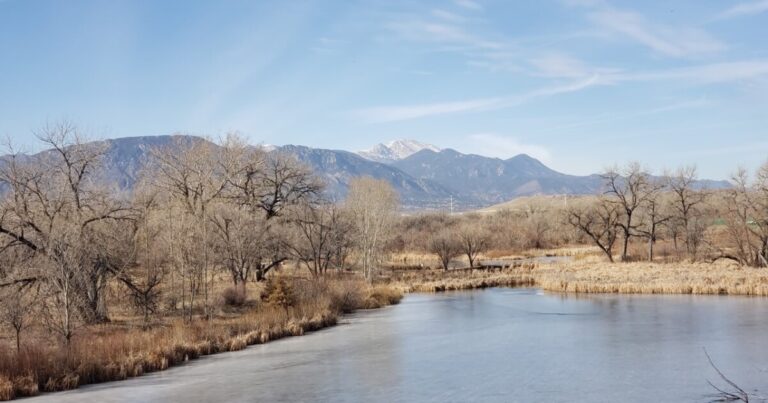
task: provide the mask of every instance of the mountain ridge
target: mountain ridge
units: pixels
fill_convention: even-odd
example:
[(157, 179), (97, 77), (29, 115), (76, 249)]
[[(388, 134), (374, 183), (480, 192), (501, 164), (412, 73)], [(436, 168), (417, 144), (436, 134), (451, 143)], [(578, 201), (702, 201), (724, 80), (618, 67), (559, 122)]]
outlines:
[[(462, 153), (451, 148), (441, 149), (434, 146), (423, 148), (397, 160), (385, 162), (371, 160), (351, 151), (316, 148), (299, 145), (272, 146), (261, 146), (266, 152), (288, 154), (314, 170), (326, 185), (326, 196), (339, 201), (345, 196), (351, 179), (358, 176), (369, 176), (389, 182), (399, 194), (404, 208), (408, 210), (445, 209), (452, 206), (459, 210), (477, 209), (512, 200), (523, 196), (546, 195), (585, 195), (601, 193), (603, 182), (599, 175), (577, 176), (555, 171), (529, 155), (521, 154), (505, 159)], [(98, 141), (106, 144), (101, 180), (116, 186), (118, 190), (131, 190), (135, 185), (152, 148), (169, 146), (178, 143), (174, 138), (182, 138), (188, 141), (209, 141), (201, 137), (175, 134), (171, 135), (125, 137)], [(699, 180), (703, 187), (718, 188), (729, 186), (727, 181)], [(51, 151), (43, 151), (27, 157), (33, 158)]]

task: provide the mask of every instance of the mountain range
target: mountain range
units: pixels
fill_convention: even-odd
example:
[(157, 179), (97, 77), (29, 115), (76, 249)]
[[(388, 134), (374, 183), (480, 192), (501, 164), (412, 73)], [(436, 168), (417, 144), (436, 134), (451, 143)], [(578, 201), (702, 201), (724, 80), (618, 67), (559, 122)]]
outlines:
[[(347, 151), (313, 148), (297, 145), (274, 146), (264, 147), (266, 152), (290, 154), (314, 170), (326, 184), (328, 197), (339, 200), (345, 196), (350, 179), (359, 176), (369, 176), (388, 181), (399, 194), (404, 208), (409, 210), (444, 209), (468, 210), (489, 206), (523, 196), (567, 194), (573, 195), (594, 194), (601, 190), (602, 181), (599, 175), (579, 176), (569, 175), (552, 170), (536, 159), (524, 154), (507, 159), (492, 158), (445, 149), (411, 140), (398, 140), (356, 153)], [(147, 159), (151, 149), (176, 144), (171, 135), (122, 138), (103, 140), (107, 145), (102, 180), (112, 183), (125, 190), (130, 190), (135, 184), (142, 166)], [(717, 188), (731, 186), (726, 181), (701, 181), (702, 186)], [(187, 141), (206, 141), (198, 137), (183, 136)]]

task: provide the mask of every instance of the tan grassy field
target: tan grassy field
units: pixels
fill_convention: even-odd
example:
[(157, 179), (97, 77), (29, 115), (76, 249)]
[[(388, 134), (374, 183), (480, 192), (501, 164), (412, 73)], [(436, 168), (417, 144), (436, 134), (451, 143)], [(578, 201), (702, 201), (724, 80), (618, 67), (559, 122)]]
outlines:
[(574, 262), (539, 266), (529, 273), (535, 278), (536, 284), (546, 290), (562, 292), (601, 293), (692, 294), (710, 294), (768, 296), (768, 270), (742, 267), (732, 262), (704, 263), (652, 263), (646, 262), (624, 263), (610, 263), (588, 259)]
[(575, 196), (571, 195), (566, 197), (562, 195), (539, 195), (533, 196), (519, 197), (509, 201), (484, 208), (476, 211), (483, 214), (497, 212), (503, 210), (521, 210), (525, 209), (529, 206), (534, 206), (538, 208), (550, 209), (561, 208), (571, 201), (578, 200), (591, 200), (596, 199), (596, 196), (589, 195), (583, 196)]

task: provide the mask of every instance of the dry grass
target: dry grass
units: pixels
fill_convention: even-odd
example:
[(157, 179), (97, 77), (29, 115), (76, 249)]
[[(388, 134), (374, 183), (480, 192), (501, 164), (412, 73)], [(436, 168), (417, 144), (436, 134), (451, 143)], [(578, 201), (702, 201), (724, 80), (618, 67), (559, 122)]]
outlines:
[(399, 287), (383, 285), (371, 286), (359, 280), (342, 280), (314, 281), (294, 279), (288, 281), (292, 296), (291, 306), (275, 306), (263, 304), (235, 316), (229, 315), (207, 321), (199, 320), (189, 325), (179, 321), (145, 330), (138, 328), (127, 329), (110, 325), (96, 326), (88, 329), (74, 339), (69, 347), (48, 343), (38, 343), (24, 349), (18, 354), (0, 346), (0, 400), (8, 400), (15, 397), (32, 396), (38, 393), (74, 389), (80, 385), (125, 379), (160, 370), (206, 355), (222, 352), (240, 350), (248, 346), (290, 336), (296, 336), (336, 324), (340, 313), (362, 309), (379, 307), (399, 302), (403, 295)]
[(768, 296), (768, 271), (763, 269), (745, 268), (729, 262), (714, 263), (653, 263), (647, 262), (625, 263), (588, 262), (576, 261), (568, 264), (542, 265), (531, 271), (537, 285), (548, 291), (591, 293), (635, 293), (658, 294), (708, 294)]
[(533, 278), (523, 272), (526, 270), (519, 267), (515, 269), (495, 270), (453, 270), (449, 271), (439, 270), (426, 270), (418, 272), (412, 272), (402, 273), (392, 279), (408, 292), (438, 292), (458, 290), (479, 289), (493, 287), (504, 287), (527, 286), (533, 285)]
[(454, 270), (446, 272), (439, 270), (412, 271), (393, 274), (392, 281), (404, 284), (407, 291), (424, 292), (434, 292), (504, 286), (537, 286), (548, 291), (582, 293), (700, 294), (768, 296), (768, 270), (742, 267), (732, 262), (723, 261), (715, 263), (678, 262), (670, 263), (657, 262), (609, 263), (589, 248), (567, 248), (552, 254), (574, 256), (573, 261), (547, 264), (522, 263), (510, 269), (492, 271), (476, 270)]

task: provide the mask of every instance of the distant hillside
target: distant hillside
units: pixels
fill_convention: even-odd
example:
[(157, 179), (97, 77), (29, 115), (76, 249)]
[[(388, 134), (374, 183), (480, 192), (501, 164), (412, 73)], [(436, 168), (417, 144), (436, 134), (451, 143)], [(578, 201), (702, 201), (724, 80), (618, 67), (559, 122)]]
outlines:
[(505, 160), (469, 154), (463, 154), (451, 149), (438, 152), (423, 150), (393, 164), (405, 172), (418, 178), (431, 180), (452, 190), (464, 198), (474, 199), (486, 205), (506, 201), (517, 197), (540, 194), (588, 194), (597, 192), (603, 183), (598, 175), (586, 176), (573, 176), (560, 173), (547, 167), (539, 161), (527, 155), (523, 154)]
[(451, 191), (429, 180), (415, 178), (395, 167), (385, 164), (368, 160), (350, 152), (338, 150), (315, 149), (303, 146), (288, 145), (279, 148), (275, 151), (281, 152), (295, 156), (298, 160), (308, 165), (324, 179), (328, 187), (327, 192), (340, 200), (346, 195), (348, 184), (352, 178), (362, 176), (370, 176), (374, 178), (387, 180), (399, 193), (403, 204), (410, 207), (437, 207), (454, 195)]
[(597, 200), (598, 195), (538, 195), (536, 196), (524, 196), (505, 202), (483, 208), (475, 211), (481, 213), (490, 213), (503, 210), (519, 211), (523, 211), (533, 207), (539, 209), (544, 209), (548, 210), (567, 206), (570, 204), (584, 200)]

